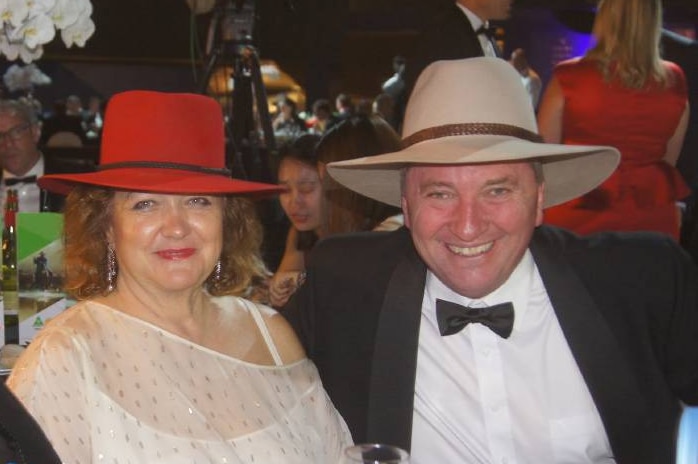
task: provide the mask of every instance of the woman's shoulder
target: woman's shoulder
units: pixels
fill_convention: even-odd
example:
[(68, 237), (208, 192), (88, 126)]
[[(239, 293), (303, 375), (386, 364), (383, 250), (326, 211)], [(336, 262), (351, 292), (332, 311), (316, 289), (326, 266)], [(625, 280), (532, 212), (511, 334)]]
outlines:
[(684, 70), (677, 63), (665, 60), (661, 60), (661, 64), (665, 72), (665, 84), (661, 87), (663, 92), (667, 90), (682, 99), (687, 99), (688, 89)]
[(674, 79), (678, 80), (679, 84), (685, 82), (685, 73), (683, 69), (677, 63), (665, 60), (662, 60), (662, 64), (664, 68), (672, 77)]
[(225, 296), (216, 298), (218, 306), (228, 311), (233, 311), (243, 309), (259, 320), (264, 325), (259, 327), (262, 331), (266, 328), (276, 349), (280, 356), (283, 364), (289, 364), (305, 358), (306, 356), (305, 352), (293, 329), (284, 317), (274, 309), (267, 305), (236, 296)]
[(591, 59), (580, 56), (564, 60), (555, 65), (553, 72), (556, 77), (565, 77), (571, 74), (575, 75), (586, 72), (589, 70), (594, 70), (598, 69), (596, 61)]
[(578, 56), (560, 61), (554, 67), (554, 73), (563, 72), (567, 72), (572, 69), (588, 66), (589, 62), (590, 61)]

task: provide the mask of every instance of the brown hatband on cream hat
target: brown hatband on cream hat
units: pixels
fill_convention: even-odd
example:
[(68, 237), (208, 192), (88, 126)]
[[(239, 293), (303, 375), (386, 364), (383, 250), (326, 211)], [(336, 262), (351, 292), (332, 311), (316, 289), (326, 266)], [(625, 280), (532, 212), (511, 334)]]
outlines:
[(597, 187), (615, 170), (620, 160), (620, 153), (614, 147), (550, 144), (543, 143), (538, 133), (535, 114), (529, 97), (521, 82), (520, 77), (510, 64), (498, 58), (482, 57), (434, 62), (423, 71), (416, 83), (407, 105), (403, 127), (403, 150), (396, 152), (332, 163), (327, 166), (329, 174), (342, 185), (363, 195), (399, 207), (401, 198), (400, 171), (407, 166), (432, 164), (443, 165), (478, 164), (531, 160), (541, 162), (545, 182), (544, 207), (549, 207), (575, 198)]

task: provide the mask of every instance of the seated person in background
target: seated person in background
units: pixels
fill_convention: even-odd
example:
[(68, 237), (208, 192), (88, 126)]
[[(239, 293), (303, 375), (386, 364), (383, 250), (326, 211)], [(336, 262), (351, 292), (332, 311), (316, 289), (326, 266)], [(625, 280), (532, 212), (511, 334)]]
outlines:
[(355, 105), (353, 99), (349, 95), (344, 93), (340, 93), (335, 99), (335, 110), (336, 108), (335, 116), (340, 120), (344, 120), (356, 114), (356, 110)]
[(283, 255), (276, 272), (269, 283), (270, 303), (276, 307), (283, 305), (300, 282), (300, 277), (305, 268), (305, 255), (317, 241), (321, 220), (322, 188), (318, 170), (316, 147), (320, 139), (319, 135), (305, 134), (281, 147), (279, 152), (278, 183), (284, 189), (279, 195), (279, 202), (290, 223)]
[(338, 118), (333, 114), (330, 102), (326, 99), (319, 99), (314, 102), (312, 106), (312, 117), (308, 119), (309, 132), (317, 135), (321, 135), (339, 122)]
[(354, 116), (339, 124), (322, 138), (317, 148), (317, 154), (324, 195), (322, 219), (319, 233), (321, 237), (350, 232), (394, 229), (402, 226), (402, 218), (399, 209), (374, 200), (342, 186), (326, 174), (326, 167), (328, 163), (353, 159), (359, 156), (368, 156), (400, 149), (400, 137), (384, 119), (375, 115), (373, 116)]
[(72, 172), (81, 172), (92, 170), (89, 166), (58, 161), (51, 158), (43, 156), (38, 144), (42, 133), (42, 128), (38, 120), (38, 116), (33, 107), (16, 100), (0, 100), (0, 163), (3, 167), (0, 188), (0, 200), (4, 208), (5, 195), (8, 188), (16, 189), (18, 194), (20, 212), (60, 211), (63, 204), (63, 198), (40, 189), (36, 182), (37, 178), (45, 174)]
[(276, 136), (296, 136), (306, 130), (304, 120), (297, 114), (297, 105), (292, 99), (286, 96), (279, 98), (278, 105), (279, 110), (278, 113), (272, 122), (272, 126)]
[(103, 103), (101, 98), (97, 96), (93, 96), (89, 98), (87, 110), (83, 114), (83, 127), (86, 133), (86, 137), (89, 139), (95, 139), (100, 136), (103, 123)]
[[(310, 181), (307, 185), (312, 185), (307, 194), (298, 195), (299, 189), (290, 188), (279, 196), (282, 204), (289, 217), (293, 216), (302, 201), (306, 212), (313, 211), (305, 217), (307, 221), (303, 229), (297, 218), (292, 218), (296, 230), (306, 230), (312, 225), (312, 231), (318, 239), (341, 233), (376, 230), (390, 230), (398, 227), (403, 223), (398, 209), (380, 203), (342, 187), (325, 174), (325, 164), (334, 161), (352, 159), (360, 153), (367, 154), (374, 154), (399, 148), (399, 137), (386, 121), (377, 116), (353, 116), (340, 123), (324, 135), (315, 149), (316, 164), (314, 172), (308, 164), (303, 167), (304, 177)], [(297, 242), (290, 236), (286, 251), (279, 267), (270, 282), (270, 299), (272, 306), (281, 307), (302, 282), (305, 268), (305, 256), (309, 248), (300, 253), (296, 250), (289, 250), (289, 246)], [(287, 266), (287, 255), (298, 257), (293, 260), (294, 267)], [(288, 171), (281, 166), (279, 178), (285, 177)]]
[(406, 227), (393, 232), (336, 236), (320, 241), (310, 254), (306, 280), (282, 312), (292, 322), (319, 371), (328, 394), (348, 424), (356, 442), (381, 442), (411, 450), (410, 464), (451, 463), (577, 463), (672, 464), (675, 432), (682, 404), (698, 405), (698, 270), (689, 256), (671, 238), (655, 233), (601, 233), (584, 238), (559, 228), (542, 225), (544, 209), (588, 192), (614, 172), (621, 156), (613, 147), (541, 143), (530, 100), (515, 70), (504, 60), (488, 57), (433, 62), (420, 76), (408, 103), (404, 124), (403, 150), (330, 164), (327, 171), (339, 184), (375, 199), (403, 208)]
[(621, 153), (620, 168), (600, 186), (583, 196), (546, 211), (545, 222), (567, 228), (582, 234), (610, 230), (649, 230), (667, 233), (678, 240), (681, 220), (677, 202), (690, 195), (690, 190), (675, 166), (685, 136), (689, 114), (686, 83), (683, 71), (675, 64), (660, 59), (659, 47), (662, 19), (661, 0), (604, 0), (599, 4), (593, 28), (596, 44), (582, 57), (566, 61), (557, 65), (540, 105), (538, 119), (541, 134), (546, 142), (572, 144), (601, 144), (615, 146)]
[(80, 302), (49, 322), (20, 357), (7, 383), (42, 428), (63, 462), (189, 463), (194, 462), (261, 463), (336, 463), (352, 438), (323, 390), (315, 366), (308, 360), (288, 323), (271, 309), (236, 296), (246, 290), (252, 278), (265, 271), (259, 253), (262, 231), (249, 197), (279, 192), (277, 186), (233, 179), (225, 165), (223, 122), (218, 102), (202, 95), (133, 91), (114, 95), (107, 110), (98, 173), (42, 176), (40, 186), (68, 194), (65, 213), (65, 287)]

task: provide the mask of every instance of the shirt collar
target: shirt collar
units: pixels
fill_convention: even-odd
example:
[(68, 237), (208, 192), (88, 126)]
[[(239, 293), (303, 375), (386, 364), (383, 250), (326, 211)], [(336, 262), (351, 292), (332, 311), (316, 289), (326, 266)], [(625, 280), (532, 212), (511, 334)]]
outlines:
[(487, 26), (486, 22), (481, 19), (474, 13), (459, 3), (456, 3), (456, 6), (462, 10), (466, 16), (470, 23), (474, 31), (477, 31), (481, 26), (485, 25), (486, 28)]
[(443, 299), (467, 306), (477, 305), (481, 302), (488, 306), (506, 302), (512, 302), (517, 315), (517, 319), (521, 319), (528, 307), (529, 295), (534, 282), (535, 270), (535, 264), (531, 252), (527, 249), (522, 258), (509, 277), (501, 286), (482, 298), (476, 299), (469, 298), (459, 294), (448, 287), (429, 270), (427, 274), (425, 289), (431, 299)]

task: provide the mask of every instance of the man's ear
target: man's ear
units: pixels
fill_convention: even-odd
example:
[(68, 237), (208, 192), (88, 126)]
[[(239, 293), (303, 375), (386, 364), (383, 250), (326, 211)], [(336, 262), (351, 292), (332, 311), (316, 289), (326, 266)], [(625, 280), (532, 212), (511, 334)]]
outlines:
[(536, 218), (535, 225), (538, 226), (542, 224), (544, 216), (544, 212), (543, 208), (544, 200), (545, 183), (541, 182), (538, 186), (537, 196), (536, 213)]
[(401, 198), (401, 206), (404, 218), (404, 225), (408, 228), (410, 228), (410, 218), (406, 199), (403, 195)]

